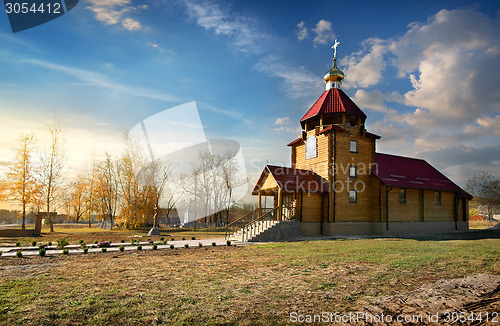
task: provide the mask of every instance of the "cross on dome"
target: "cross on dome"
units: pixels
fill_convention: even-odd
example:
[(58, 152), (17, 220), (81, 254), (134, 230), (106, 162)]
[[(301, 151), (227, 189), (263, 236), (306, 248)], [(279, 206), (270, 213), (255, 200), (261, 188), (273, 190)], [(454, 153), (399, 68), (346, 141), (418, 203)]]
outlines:
[(337, 49), (338, 45), (342, 42), (339, 42), (336, 38), (335, 41), (331, 48), (334, 49), (334, 60), (337, 56)]

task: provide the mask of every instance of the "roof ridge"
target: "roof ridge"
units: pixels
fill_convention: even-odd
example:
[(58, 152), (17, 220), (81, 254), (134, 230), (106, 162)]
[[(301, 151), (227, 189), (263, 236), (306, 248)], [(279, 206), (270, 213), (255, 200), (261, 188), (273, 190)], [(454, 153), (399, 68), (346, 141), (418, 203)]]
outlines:
[(424, 161), (428, 163), (425, 159), (418, 158), (405, 156), (401, 155), (390, 154), (386, 153), (375, 152), (375, 155), (379, 154), (384, 155), (392, 156), (397, 157), (401, 157), (401, 158), (417, 160)]

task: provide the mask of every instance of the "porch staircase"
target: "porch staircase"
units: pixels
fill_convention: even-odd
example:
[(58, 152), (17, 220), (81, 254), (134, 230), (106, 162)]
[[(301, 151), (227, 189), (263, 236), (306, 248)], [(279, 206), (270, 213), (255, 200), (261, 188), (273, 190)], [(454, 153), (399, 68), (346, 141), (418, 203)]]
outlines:
[(240, 229), (236, 232), (232, 234), (227, 239), (231, 241), (246, 242), (252, 242), (259, 241), (259, 238), (264, 238), (266, 233), (272, 232), (272, 228), (278, 225), (281, 221), (267, 220), (258, 220)]

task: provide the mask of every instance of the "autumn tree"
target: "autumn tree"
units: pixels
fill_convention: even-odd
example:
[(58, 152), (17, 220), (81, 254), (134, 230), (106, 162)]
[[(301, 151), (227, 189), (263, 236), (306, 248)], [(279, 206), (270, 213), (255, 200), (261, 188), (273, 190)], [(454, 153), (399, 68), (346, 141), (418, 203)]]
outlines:
[(40, 178), (43, 189), (43, 198), (45, 203), (47, 218), (50, 228), (50, 232), (54, 232), (54, 221), (50, 214), (51, 207), (57, 198), (57, 191), (61, 184), (62, 175), (66, 157), (63, 148), (63, 144), (62, 131), (58, 124), (54, 123), (48, 127), (48, 141), (45, 147), (40, 154)]
[(18, 142), (18, 145), (15, 149), (15, 157), (10, 163), (5, 186), (6, 192), (11, 198), (20, 203), (22, 210), (21, 214), (22, 222), (22, 229), (25, 229), (26, 210), (28, 205), (32, 203), (38, 190), (39, 185), (37, 184), (35, 163), (34, 160), (34, 139), (33, 135), (21, 135)]
[(467, 181), (466, 190), (470, 192), (475, 197), (474, 200), (480, 205), (486, 207), (488, 218), (491, 221), (493, 217), (493, 214), (495, 206), (500, 205), (500, 180), (496, 178), (491, 174), (484, 172), (483, 173), (476, 175)]
[(120, 187), (120, 213), (116, 221), (127, 228), (138, 228), (143, 226), (145, 222), (146, 207), (148, 199), (146, 190), (140, 186), (139, 182), (136, 176), (136, 170), (138, 170), (142, 164), (139, 162), (139, 158), (128, 148), (127, 150), (121, 158), (118, 167), (118, 180)]
[[(156, 220), (160, 205), (160, 201), (166, 197), (165, 188), (171, 175), (173, 165), (169, 163), (159, 160), (152, 162), (148, 162), (145, 155), (143, 155), (140, 147), (128, 139), (128, 145), (126, 150), (119, 162), (118, 177), (120, 188), (120, 211), (118, 219), (121, 224), (128, 228), (141, 228), (153, 221), (153, 226), (156, 226)], [(174, 200), (169, 196), (166, 201), (168, 213), (173, 207)]]
[(80, 219), (86, 212), (89, 207), (86, 203), (87, 195), (88, 197), (89, 186), (87, 177), (83, 175), (79, 175), (75, 181), (71, 183), (69, 192), (68, 197), (69, 204), (73, 211), (75, 215), (75, 222), (78, 223)]

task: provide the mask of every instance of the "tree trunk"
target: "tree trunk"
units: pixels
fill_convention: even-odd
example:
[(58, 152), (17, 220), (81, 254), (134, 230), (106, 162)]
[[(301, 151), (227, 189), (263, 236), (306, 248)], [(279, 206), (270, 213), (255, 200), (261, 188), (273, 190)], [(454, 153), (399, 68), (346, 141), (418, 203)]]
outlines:
[(26, 209), (26, 205), (27, 204), (23, 203), (22, 221), (22, 229), (25, 230), (25, 225)]

